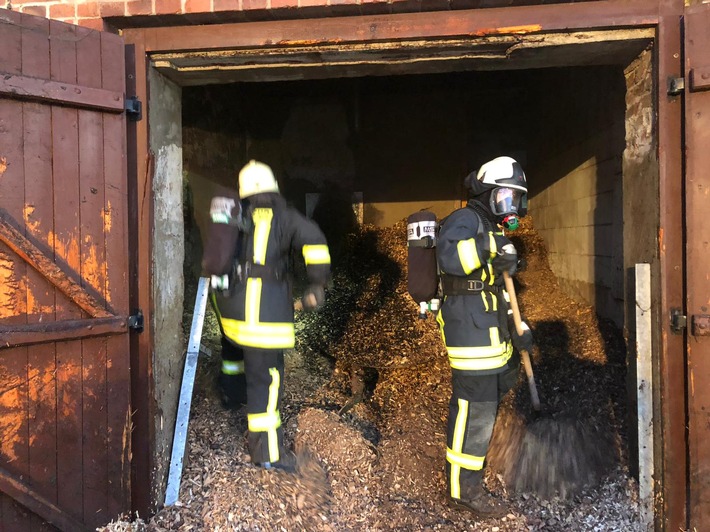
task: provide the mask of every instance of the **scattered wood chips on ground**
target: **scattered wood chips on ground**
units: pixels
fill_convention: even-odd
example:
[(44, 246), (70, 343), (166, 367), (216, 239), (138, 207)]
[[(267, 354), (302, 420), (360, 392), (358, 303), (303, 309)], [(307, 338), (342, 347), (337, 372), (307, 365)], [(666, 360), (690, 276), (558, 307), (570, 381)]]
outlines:
[[(417, 306), (407, 294), (406, 232), (404, 221), (391, 228), (362, 227), (349, 241), (322, 310), (297, 316), (298, 346), (287, 354), (283, 416), (287, 444), (292, 444), (299, 458), (298, 474), (262, 470), (250, 465), (246, 447), (246, 412), (223, 410), (213, 387), (219, 365), (219, 333), (213, 314), (208, 314), (203, 341), (215, 355), (201, 358), (195, 390), (179, 504), (159, 511), (150, 519), (116, 520), (100, 530), (104, 532), (171, 531), (361, 531), (594, 531), (638, 530), (637, 485), (628, 470), (625, 349), (622, 334), (611, 324), (598, 318), (591, 307), (564, 295), (548, 265), (545, 247), (528, 217), (514, 239), (528, 265), (517, 277), (522, 312), (533, 330), (537, 346), (533, 358), (541, 400), (551, 412), (580, 419), (612, 441), (613, 456), (595, 485), (583, 487), (567, 498), (542, 499), (533, 493), (514, 492), (497, 472), (499, 464), (491, 464), (486, 474), (489, 487), (507, 500), (511, 511), (502, 519), (477, 520), (468, 513), (448, 508), (444, 472), (450, 369), (433, 316), (420, 321)], [(527, 386), (522, 378), (517, 388), (507, 396), (499, 411), (499, 425), (527, 422), (530, 407)], [(356, 390), (363, 398), (340, 414)], [(192, 313), (189, 308), (184, 318), (188, 331)]]

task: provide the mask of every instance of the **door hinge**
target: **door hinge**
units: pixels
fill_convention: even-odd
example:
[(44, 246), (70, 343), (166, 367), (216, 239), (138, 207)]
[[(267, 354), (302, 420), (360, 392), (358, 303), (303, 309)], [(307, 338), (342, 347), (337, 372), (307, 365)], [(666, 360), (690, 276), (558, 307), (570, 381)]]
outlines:
[(667, 94), (670, 96), (677, 96), (683, 94), (685, 87), (685, 81), (683, 77), (669, 77), (668, 79)]
[(671, 308), (670, 313), (670, 327), (672, 332), (676, 334), (681, 334), (687, 326), (687, 319), (686, 315), (682, 314), (681, 309), (677, 308)]
[(143, 332), (144, 326), (144, 317), (142, 312), (139, 308), (135, 313), (129, 316), (127, 320), (127, 324), (129, 328), (134, 330), (139, 333)]
[(127, 117), (132, 121), (140, 121), (142, 118), (142, 103), (137, 96), (134, 96), (125, 98), (125, 109)]

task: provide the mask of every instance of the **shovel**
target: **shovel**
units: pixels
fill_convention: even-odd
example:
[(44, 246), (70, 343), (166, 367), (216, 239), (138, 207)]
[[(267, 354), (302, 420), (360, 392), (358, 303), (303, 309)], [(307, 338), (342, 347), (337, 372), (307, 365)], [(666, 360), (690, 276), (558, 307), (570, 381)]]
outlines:
[[(522, 326), (522, 322), (513, 281), (508, 272), (503, 272), (506, 290), (510, 297), (510, 305), (513, 312), (513, 318), (517, 333), (520, 337), (524, 334), (524, 330)], [(528, 350), (520, 350), (521, 355), (530, 391), (533, 408), (536, 412), (540, 412), (541, 408), (533, 371)]]

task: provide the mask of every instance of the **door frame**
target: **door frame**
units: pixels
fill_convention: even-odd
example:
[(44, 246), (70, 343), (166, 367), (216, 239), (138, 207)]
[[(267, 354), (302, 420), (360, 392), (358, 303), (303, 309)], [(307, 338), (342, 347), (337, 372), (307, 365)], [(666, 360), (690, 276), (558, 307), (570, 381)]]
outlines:
[[(654, 317), (661, 337), (654, 340), (658, 352), (659, 410), (661, 422), (658, 428), (656, 470), (659, 474), (657, 493), (661, 494), (656, 512), (657, 521), (661, 529), (678, 530), (687, 524), (687, 438), (685, 430), (686, 395), (677, 391), (685, 389), (685, 348), (683, 337), (672, 333), (667, 309), (683, 306), (684, 269), (682, 188), (682, 97), (666, 95), (666, 80), (682, 76), (681, 41), (682, 0), (630, 1), (601, 0), (596, 2), (340, 18), (218, 24), (205, 31), (203, 26), (144, 28), (124, 28), (123, 35), (132, 50), (130, 54), (136, 69), (134, 95), (144, 102), (149, 102), (148, 74), (151, 54), (191, 50), (206, 50), (249, 47), (256, 48), (279, 44), (323, 44), (408, 39), (438, 39), (459, 36), (482, 36), (592, 29), (651, 27), (656, 29), (655, 57), (657, 98), (655, 102), (660, 176), (660, 211), (659, 242), (661, 295)], [(133, 402), (150, 405), (135, 420), (134, 449), (152, 449), (151, 420), (157, 410), (148, 376), (151, 372), (153, 351), (151, 262), (152, 258), (152, 160), (149, 142), (148, 120), (136, 123), (130, 146), (135, 163), (136, 197), (143, 199), (136, 207), (138, 224), (134, 249), (136, 268), (136, 303), (146, 314), (146, 332), (140, 337), (135, 356), (134, 382), (145, 381), (137, 392), (141, 397)], [(150, 472), (155, 466), (153, 457), (137, 457), (142, 466), (135, 469), (134, 487), (149, 486), (155, 481)], [(144, 513), (157, 503), (148, 494), (134, 494), (136, 509)]]

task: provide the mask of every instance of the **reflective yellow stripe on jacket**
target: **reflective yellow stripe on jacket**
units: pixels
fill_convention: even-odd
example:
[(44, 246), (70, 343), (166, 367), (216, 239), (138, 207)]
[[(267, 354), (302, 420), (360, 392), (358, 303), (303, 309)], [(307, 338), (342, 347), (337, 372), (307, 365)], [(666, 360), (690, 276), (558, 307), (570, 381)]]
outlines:
[(499, 327), (492, 327), (489, 329), (490, 337), (490, 345), (486, 346), (466, 347), (448, 346), (444, 331), (444, 323), (443, 312), (439, 312), (436, 319), (440, 326), (443, 340), (446, 347), (449, 358), (450, 366), (454, 369), (466, 371), (487, 370), (496, 369), (505, 365), (512, 355), (513, 349), (511, 342), (501, 342)]
[[(221, 321), (224, 332), (230, 339), (243, 346), (267, 349), (286, 349), (293, 348), (295, 344), (295, 331), (294, 324), (290, 322), (263, 322), (259, 321), (263, 283), (261, 278), (249, 278), (247, 281), (245, 303), (245, 321), (221, 317)], [(265, 263), (273, 213), (272, 209), (264, 208), (256, 208), (253, 213), (254, 227), (254, 243), (253, 262), (260, 265)]]
[(295, 344), (295, 328), (293, 323), (265, 322), (260, 322), (259, 318), (261, 302), (262, 278), (249, 278), (247, 282), (245, 306), (245, 321), (222, 318), (222, 326), (227, 337), (241, 345), (266, 349), (286, 349), (293, 348)]
[(474, 237), (470, 239), (459, 241), (457, 245), (457, 249), (460, 262), (465, 275), (468, 275), (475, 270), (481, 267), (481, 264)]
[(331, 260), (330, 257), (328, 245), (304, 245), (302, 251), (304, 259), (306, 265), (323, 264), (330, 264)]

